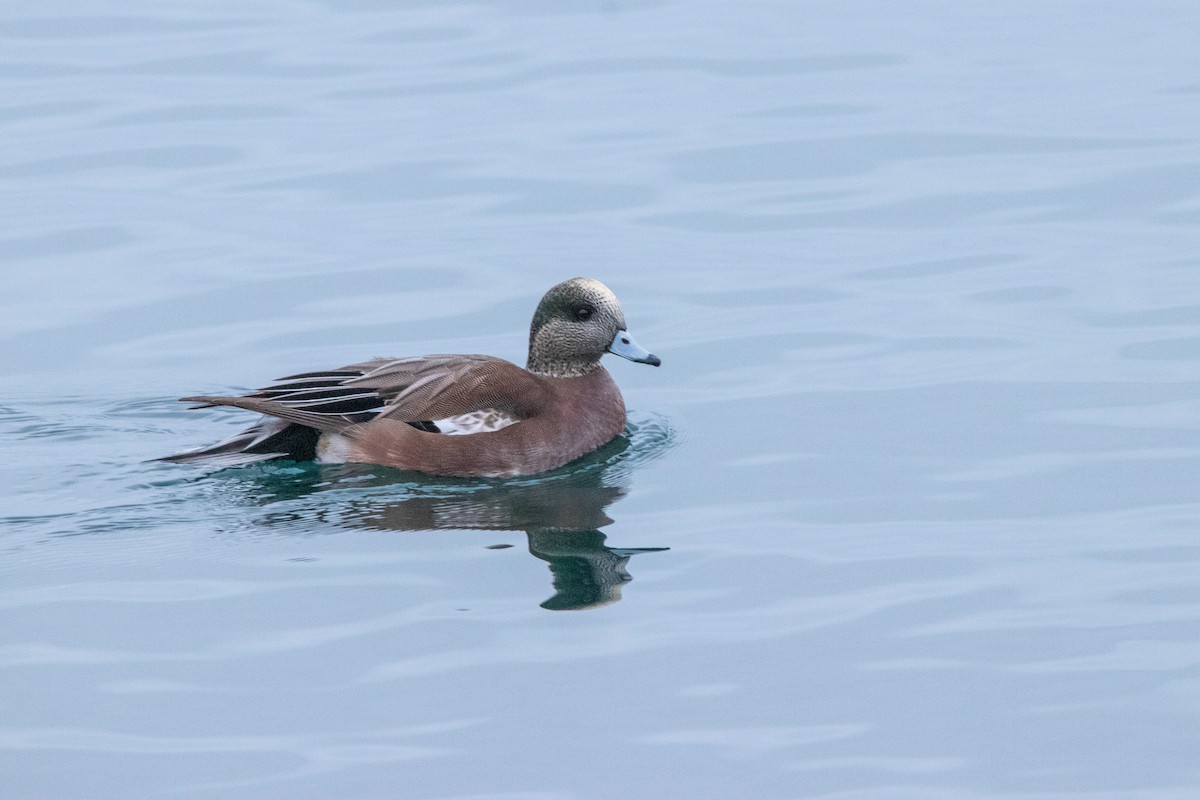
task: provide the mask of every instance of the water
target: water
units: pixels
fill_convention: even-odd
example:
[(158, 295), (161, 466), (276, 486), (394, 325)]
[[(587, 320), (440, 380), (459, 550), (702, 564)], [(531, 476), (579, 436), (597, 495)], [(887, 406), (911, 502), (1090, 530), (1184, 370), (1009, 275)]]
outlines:
[[(974, 4), (627, 2), (73, 2), (11, 5), (0, 13), (0, 375), (0, 518), (0, 766), (6, 797), (363, 798), (1191, 798), (1199, 795), (1200, 469), (1200, 70), (1193, 3)], [(222, 437), (246, 421), (236, 413), (185, 411), (175, 396), (251, 388), (280, 375), (387, 355), (482, 351), (521, 361), (529, 315), (546, 287), (580, 273), (613, 286), (639, 341), (664, 358), (662, 369), (611, 363), (632, 412), (629, 434), (580, 464), (541, 479), (483, 483), (423, 480), (373, 467), (266, 466), (214, 474), (145, 460)]]

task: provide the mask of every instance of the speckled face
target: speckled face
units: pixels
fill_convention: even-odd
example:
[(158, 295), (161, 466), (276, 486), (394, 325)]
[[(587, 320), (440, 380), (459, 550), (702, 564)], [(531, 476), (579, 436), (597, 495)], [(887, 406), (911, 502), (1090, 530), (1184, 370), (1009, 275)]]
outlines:
[(530, 334), (529, 370), (544, 374), (562, 376), (585, 374), (596, 369), (600, 358), (609, 347), (618, 331), (626, 329), (625, 318), (616, 297), (605, 285), (593, 279), (580, 277), (556, 285), (544, 295), (533, 317)]

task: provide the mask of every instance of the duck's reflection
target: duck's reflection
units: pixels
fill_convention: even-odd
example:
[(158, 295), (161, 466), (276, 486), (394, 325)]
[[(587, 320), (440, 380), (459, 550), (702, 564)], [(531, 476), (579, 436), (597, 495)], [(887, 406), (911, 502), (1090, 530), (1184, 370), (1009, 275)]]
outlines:
[[(314, 521), (345, 527), (385, 531), (477, 530), (525, 532), (530, 554), (549, 563), (555, 594), (540, 605), (545, 609), (564, 610), (597, 608), (620, 600), (622, 587), (632, 579), (626, 567), (634, 555), (668, 548), (611, 548), (600, 529), (614, 523), (606, 511), (626, 494), (626, 485), (638, 452), (624, 435), (570, 467), (530, 480), (493, 482), (447, 479), (424, 479), (367, 465), (299, 465), (254, 467), (222, 473), (239, 486), (238, 494), (254, 503), (272, 508), (257, 521), (266, 526), (310, 529)], [(644, 438), (643, 457), (666, 445), (669, 436), (648, 425), (646, 431), (633, 431)]]
[(598, 530), (575, 531), (527, 531), (529, 553), (549, 563), (556, 594), (542, 603), (541, 607), (551, 610), (576, 610), (599, 607), (621, 600), (621, 586), (632, 579), (625, 566), (634, 554), (661, 551), (668, 548), (611, 548), (604, 545), (605, 535)]
[(384, 502), (353, 503), (345, 520), (357, 526), (377, 530), (419, 531), (424, 530), (464, 530), (525, 531), (530, 554), (549, 563), (555, 594), (540, 605), (552, 610), (579, 610), (605, 606), (621, 599), (621, 587), (632, 579), (625, 566), (634, 554), (661, 551), (668, 548), (612, 548), (605, 544), (606, 536), (598, 529), (612, 523), (605, 509), (625, 494), (623, 487), (602, 485), (602, 471), (593, 470), (581, 475), (570, 475), (531, 484), (485, 486)]

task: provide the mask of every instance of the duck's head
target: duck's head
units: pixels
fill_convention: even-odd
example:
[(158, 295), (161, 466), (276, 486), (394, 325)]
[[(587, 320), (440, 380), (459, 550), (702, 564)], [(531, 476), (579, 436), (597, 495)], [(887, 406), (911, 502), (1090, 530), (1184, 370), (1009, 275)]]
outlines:
[(531, 322), (528, 368), (531, 372), (556, 377), (569, 377), (587, 374), (599, 368), (599, 358), (608, 351), (635, 362), (659, 366), (660, 359), (637, 344), (628, 332), (623, 312), (615, 295), (603, 284), (591, 278), (580, 277), (565, 281), (551, 288), (542, 298)]

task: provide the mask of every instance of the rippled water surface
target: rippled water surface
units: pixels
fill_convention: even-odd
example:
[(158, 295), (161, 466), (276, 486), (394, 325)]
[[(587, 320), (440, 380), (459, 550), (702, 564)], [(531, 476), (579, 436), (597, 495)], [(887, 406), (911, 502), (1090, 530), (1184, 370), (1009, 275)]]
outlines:
[[(1195, 798), (1200, 790), (1200, 107), (1199, 8), (1191, 3), (616, 2), (297, 0), (184, 3), (75, 1), (7, 4), (0, 14), (0, 706), (0, 769), (6, 798), (455, 798), (527, 800), (634, 798)], [(373, 467), (273, 464), (214, 473), (146, 460), (228, 435), (246, 421), (238, 412), (187, 411), (174, 397), (246, 389), (281, 375), (388, 355), (481, 351), (523, 362), (529, 316), (545, 288), (577, 273), (601, 278), (621, 296), (632, 331), (665, 365), (609, 364), (631, 410), (627, 434), (569, 469), (522, 481), (439, 481)]]

